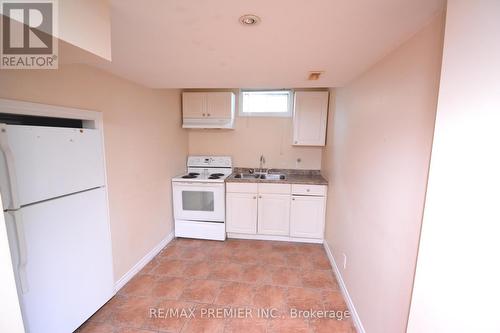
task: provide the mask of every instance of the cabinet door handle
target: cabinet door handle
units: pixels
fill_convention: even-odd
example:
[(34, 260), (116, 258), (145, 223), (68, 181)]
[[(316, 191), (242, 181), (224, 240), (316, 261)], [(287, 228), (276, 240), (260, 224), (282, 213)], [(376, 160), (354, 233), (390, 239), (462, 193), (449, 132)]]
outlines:
[(204, 113), (201, 115), (204, 117), (207, 115)]
[(253, 199), (257, 199), (257, 197), (255, 196), (253, 196)]
[(292, 198), (293, 201), (295, 201), (295, 198)]
[(298, 141), (294, 141), (294, 144), (298, 144)]
[(261, 198), (263, 197), (259, 195), (259, 198)]
[(207, 116), (210, 117), (210, 113), (208, 113)]

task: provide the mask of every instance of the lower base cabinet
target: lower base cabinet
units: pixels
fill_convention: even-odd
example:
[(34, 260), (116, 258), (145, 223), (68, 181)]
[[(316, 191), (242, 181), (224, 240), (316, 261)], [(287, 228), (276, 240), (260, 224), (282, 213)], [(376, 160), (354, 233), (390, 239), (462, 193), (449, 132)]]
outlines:
[(257, 234), (257, 194), (247, 193), (226, 193), (226, 231), (236, 233), (253, 234)]
[(326, 207), (326, 186), (320, 185), (296, 185), (241, 183), (227, 183), (226, 188), (226, 231), (230, 233), (252, 235), (281, 236), (305, 239), (312, 239), (319, 240), (323, 239)]
[(306, 196), (292, 196), (290, 220), (290, 236), (294, 237), (313, 238), (322, 238), (324, 233), (325, 208), (326, 202), (326, 197)]
[(257, 230), (259, 234), (268, 235), (288, 236), (290, 231), (290, 195), (272, 194), (260, 194), (258, 200), (258, 226)]

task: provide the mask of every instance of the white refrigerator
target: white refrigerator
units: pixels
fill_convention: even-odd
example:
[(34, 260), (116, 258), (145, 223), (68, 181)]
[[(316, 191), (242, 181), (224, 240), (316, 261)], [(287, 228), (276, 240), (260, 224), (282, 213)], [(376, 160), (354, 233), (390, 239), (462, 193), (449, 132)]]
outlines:
[(0, 187), (9, 240), (25, 327), (30, 333), (71, 333), (112, 297), (114, 290), (111, 249), (111, 242), (106, 193), (102, 135), (99, 130), (87, 129), (12, 125), (0, 124)]

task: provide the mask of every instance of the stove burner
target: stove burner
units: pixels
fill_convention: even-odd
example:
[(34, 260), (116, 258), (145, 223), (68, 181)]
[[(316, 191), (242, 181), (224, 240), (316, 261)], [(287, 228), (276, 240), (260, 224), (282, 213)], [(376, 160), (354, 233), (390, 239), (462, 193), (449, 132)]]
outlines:
[(197, 176), (195, 175), (187, 174), (189, 175), (185, 175), (180, 178), (186, 179), (190, 179), (197, 178)]
[(210, 175), (210, 176), (221, 177), (225, 175), (222, 173), (215, 173)]
[(215, 175), (211, 175), (207, 178), (210, 179), (220, 179), (220, 177)]
[(200, 173), (192, 172), (188, 173), (189, 176), (196, 176), (200, 175)]

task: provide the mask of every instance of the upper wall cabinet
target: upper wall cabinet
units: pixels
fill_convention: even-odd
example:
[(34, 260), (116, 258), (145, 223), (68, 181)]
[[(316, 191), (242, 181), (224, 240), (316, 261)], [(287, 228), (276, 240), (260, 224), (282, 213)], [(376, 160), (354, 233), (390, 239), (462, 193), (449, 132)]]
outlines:
[(293, 145), (312, 146), (324, 146), (326, 137), (327, 119), (328, 110), (329, 92), (327, 91), (295, 91), (293, 129)]
[(213, 128), (232, 129), (234, 126), (235, 102), (235, 95), (231, 92), (182, 92), (182, 99), (183, 121), (183, 128)]

